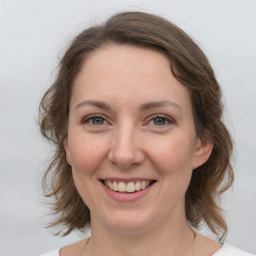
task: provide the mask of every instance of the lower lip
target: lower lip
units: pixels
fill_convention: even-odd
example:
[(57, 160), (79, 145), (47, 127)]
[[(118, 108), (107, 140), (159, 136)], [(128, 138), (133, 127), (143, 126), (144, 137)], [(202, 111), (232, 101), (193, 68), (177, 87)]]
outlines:
[(144, 197), (148, 194), (155, 184), (157, 182), (155, 182), (143, 190), (137, 191), (132, 193), (128, 193), (116, 192), (112, 190), (111, 190), (101, 182), (101, 184), (108, 195), (113, 199), (120, 202), (130, 202), (138, 200)]

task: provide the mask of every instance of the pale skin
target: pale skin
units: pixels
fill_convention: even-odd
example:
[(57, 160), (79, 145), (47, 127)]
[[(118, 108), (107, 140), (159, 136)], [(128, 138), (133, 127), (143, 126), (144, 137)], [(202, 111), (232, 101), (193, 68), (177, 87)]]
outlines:
[[(68, 127), (68, 136), (64, 143), (67, 161), (72, 165), (73, 178), (79, 193), (91, 212), (91, 239), (83, 251), (85, 240), (61, 249), (60, 256), (72, 255), (76, 256), (85, 255), (96, 256), (100, 255), (109, 256), (133, 256), (137, 255), (154, 256), (183, 256), (190, 255), (193, 242), (193, 233), (186, 220), (184, 204), (185, 193), (189, 184), (193, 170), (206, 162), (212, 152), (212, 142), (197, 137), (193, 117), (190, 96), (187, 88), (177, 81), (171, 73), (169, 60), (162, 54), (154, 50), (124, 45), (108, 45), (91, 54), (85, 61), (75, 81), (70, 102), (70, 111)], [(110, 197), (105, 191), (101, 181), (108, 178), (127, 179), (145, 179), (155, 181), (147, 194), (138, 200), (121, 202)], [(218, 243), (197, 233), (195, 242), (194, 255), (201, 256), (211, 255), (222, 246)]]

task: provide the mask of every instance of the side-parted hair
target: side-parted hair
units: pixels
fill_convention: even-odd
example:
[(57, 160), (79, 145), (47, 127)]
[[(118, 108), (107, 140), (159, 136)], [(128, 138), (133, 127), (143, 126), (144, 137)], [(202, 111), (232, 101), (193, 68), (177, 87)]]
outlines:
[(192, 227), (197, 228), (204, 222), (214, 234), (216, 234), (220, 241), (224, 239), (227, 233), (227, 227), (220, 204), (220, 195), (232, 185), (234, 176), (231, 161), (233, 147), (231, 137), (226, 127), (222, 121), (223, 106), (221, 100), (221, 90), (211, 66), (205, 55), (195, 42), (183, 31), (172, 23), (158, 16), (141, 12), (122, 12), (110, 17), (105, 23), (87, 28), (72, 41), (59, 64), (59, 70), (54, 83), (43, 96), (40, 105), (39, 118), (41, 133), (48, 140), (53, 143), (56, 149), (51, 162), (43, 177), (43, 187), (45, 196), (53, 200), (50, 201), (55, 218), (50, 227), (59, 226), (59, 234), (66, 235), (75, 230), (83, 230), (90, 225), (90, 211), (81, 198), (75, 186), (70, 165), (66, 162), (66, 155), (63, 144), (68, 132), (67, 127), (69, 116), (69, 105), (74, 81), (86, 58), (95, 51), (109, 44), (130, 45), (150, 48), (160, 52), (169, 58), (172, 75), (189, 90), (193, 109), (193, 114), (197, 136), (203, 140), (210, 140), (213, 144), (213, 150), (207, 162), (193, 171), (190, 184), (186, 192), (185, 203), (186, 218)]

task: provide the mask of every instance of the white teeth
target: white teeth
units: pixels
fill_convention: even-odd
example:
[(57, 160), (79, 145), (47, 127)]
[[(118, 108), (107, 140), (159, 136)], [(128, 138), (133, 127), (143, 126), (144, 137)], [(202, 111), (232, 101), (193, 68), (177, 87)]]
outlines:
[(141, 184), (142, 189), (145, 189), (146, 187), (146, 182), (144, 181), (142, 181)]
[(138, 191), (142, 188), (141, 187), (140, 181), (136, 181), (135, 187), (136, 191)]
[(128, 192), (134, 192), (135, 190), (135, 186), (133, 182), (129, 182), (126, 186), (127, 193)]
[(113, 190), (116, 191), (118, 190), (118, 185), (116, 181), (114, 181), (113, 184)]
[(109, 187), (112, 191), (113, 189), (113, 185), (111, 181), (109, 181)]
[[(119, 182), (118, 185), (118, 191), (121, 192), (126, 192), (126, 184), (123, 182)], [(109, 187), (110, 189), (112, 188), (110, 187)]]
[(142, 181), (130, 182), (126, 183), (121, 181), (119, 182), (115, 181), (105, 180), (104, 183), (108, 188), (114, 191), (123, 192), (133, 193), (133, 192), (137, 191), (142, 190), (149, 186), (150, 182), (151, 181)]

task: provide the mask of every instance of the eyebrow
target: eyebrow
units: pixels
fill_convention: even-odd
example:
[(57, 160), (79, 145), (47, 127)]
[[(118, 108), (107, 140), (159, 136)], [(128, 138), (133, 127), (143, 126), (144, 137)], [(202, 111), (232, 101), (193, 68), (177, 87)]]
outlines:
[(155, 108), (167, 106), (171, 106), (180, 110), (180, 111), (182, 110), (181, 106), (176, 103), (173, 102), (168, 100), (164, 100), (166, 101), (152, 102), (146, 103), (141, 105), (139, 109), (141, 111), (149, 110)]
[(106, 103), (101, 101), (91, 100), (87, 100), (83, 101), (76, 106), (75, 108), (77, 109), (83, 106), (87, 105), (91, 105), (99, 108), (108, 110), (112, 110), (112, 109), (110, 105)]
[[(182, 110), (181, 106), (176, 103), (173, 102), (168, 100), (164, 100), (166, 101), (162, 101), (150, 102), (142, 104), (139, 108), (140, 113), (141, 112), (152, 109), (160, 107), (169, 106), (173, 107), (181, 111), (183, 111)], [(112, 107), (108, 104), (104, 102), (95, 100), (85, 100), (78, 104), (75, 108), (77, 109), (83, 106), (90, 105), (103, 109), (108, 110), (112, 110)]]

